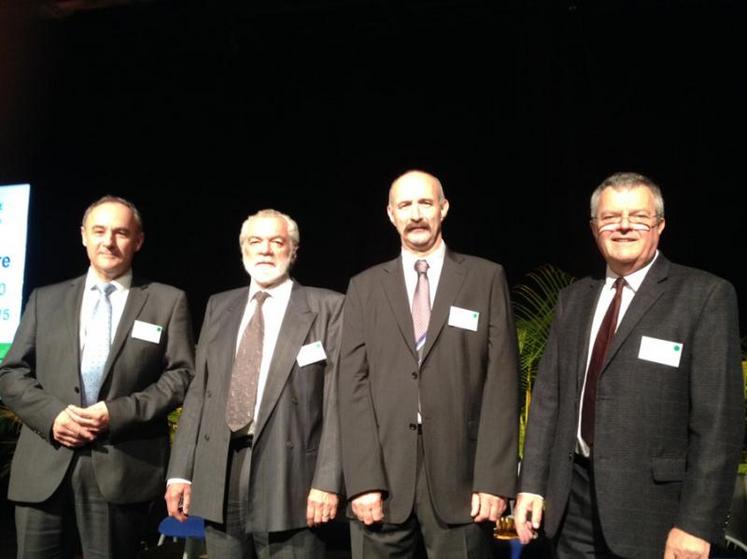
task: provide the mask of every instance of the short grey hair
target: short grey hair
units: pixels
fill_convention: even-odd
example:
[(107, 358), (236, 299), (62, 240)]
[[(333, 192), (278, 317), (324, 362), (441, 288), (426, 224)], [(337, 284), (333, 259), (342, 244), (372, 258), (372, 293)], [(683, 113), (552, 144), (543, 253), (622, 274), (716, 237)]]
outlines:
[(263, 209), (247, 217), (242, 225), (239, 238), (241, 248), (248, 238), (248, 230), (252, 223), (258, 219), (263, 218), (277, 218), (282, 219), (286, 222), (289, 239), (293, 246), (294, 252), (298, 249), (300, 242), (300, 233), (297, 223), (288, 215), (273, 209)]
[(99, 206), (108, 203), (118, 203), (130, 209), (141, 233), (144, 232), (142, 216), (136, 206), (130, 201), (118, 196), (107, 194), (94, 202), (88, 206), (83, 215), (81, 225), (85, 228), (86, 221), (92, 211)]
[(664, 202), (660, 187), (649, 178), (641, 174), (630, 172), (618, 172), (606, 178), (592, 193), (590, 203), (591, 218), (595, 219), (601, 194), (606, 188), (612, 188), (618, 191), (628, 191), (640, 187), (644, 187), (649, 189), (653, 196), (656, 215), (658, 219), (664, 219)]

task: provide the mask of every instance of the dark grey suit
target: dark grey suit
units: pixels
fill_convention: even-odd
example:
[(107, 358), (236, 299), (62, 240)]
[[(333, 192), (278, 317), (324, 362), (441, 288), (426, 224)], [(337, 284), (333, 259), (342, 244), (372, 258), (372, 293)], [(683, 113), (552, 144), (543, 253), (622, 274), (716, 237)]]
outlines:
[[(731, 284), (705, 272), (673, 264), (659, 254), (622, 319), (606, 358), (598, 385), (593, 460), (593, 480), (602, 532), (609, 548), (617, 555), (634, 558), (661, 557), (669, 530), (674, 526), (705, 540), (720, 542), (734, 484), (744, 422), (736, 297)], [(570, 492), (580, 396), (586, 367), (591, 323), (602, 282), (584, 278), (561, 292), (547, 346), (538, 374), (531, 407), (519, 490), (542, 495), (546, 498), (545, 531), (552, 537), (559, 531)], [(682, 343), (682, 356), (678, 367), (639, 359), (642, 336)]]
[[(340, 365), (340, 404), (344, 475), (349, 497), (372, 491), (384, 492), (384, 522), (402, 524), (412, 513), (416, 490), (418, 437), (416, 424), (419, 400), (422, 417), (423, 461), (437, 518), (447, 524), (471, 523), (470, 504), (472, 491), (504, 496), (513, 495), (517, 467), (518, 375), (516, 340), (504, 270), (492, 262), (447, 250), (432, 310), (422, 364), (419, 368), (401, 258), (371, 268), (352, 279), (347, 293)], [(447, 325), (451, 306), (479, 312), (476, 331)]]
[[(183, 292), (167, 285), (133, 280), (104, 371), (105, 379), (98, 398), (106, 402), (110, 417), (108, 434), (92, 443), (84, 452), (90, 452), (97, 485), (109, 503), (125, 504), (149, 501), (162, 493), (169, 452), (169, 434), (167, 414), (181, 403), (193, 372), (193, 336), (186, 298)], [(81, 405), (80, 383), (79, 328), (84, 277), (35, 290), (31, 295), (12, 346), (0, 368), (0, 392), (3, 402), (23, 420), (23, 427), (13, 459), (9, 490), (10, 500), (29, 503), (42, 503), (53, 495), (63, 480), (77, 451), (56, 443), (51, 436), (54, 419), (70, 404)], [(132, 338), (131, 331), (135, 320), (163, 326), (159, 344)]]
[[(249, 482), (242, 485), (242, 501), (246, 503), (246, 532), (275, 532), (306, 527), (306, 501), (311, 487), (338, 494), (342, 492), (336, 389), (337, 363), (343, 299), (341, 294), (326, 290), (302, 286), (295, 282), (277, 340), (256, 424), (248, 474), (243, 477)], [(190, 513), (218, 523), (224, 522), (226, 477), (231, 433), (226, 423), (225, 412), (238, 331), (248, 299), (248, 287), (214, 295), (208, 303), (198, 345), (196, 377), (189, 390), (178, 429), (168, 477), (192, 480)], [(300, 367), (296, 359), (302, 346), (317, 341), (322, 341), (327, 359)]]

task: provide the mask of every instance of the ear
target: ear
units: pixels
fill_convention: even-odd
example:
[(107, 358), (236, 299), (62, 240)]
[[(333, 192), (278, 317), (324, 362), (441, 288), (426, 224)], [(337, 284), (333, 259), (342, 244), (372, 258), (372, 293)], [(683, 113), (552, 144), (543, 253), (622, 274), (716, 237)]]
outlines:
[(84, 226), (81, 226), (80, 229), (82, 244), (85, 247), (87, 247), (87, 242), (85, 234), (85, 230)]
[(396, 224), (392, 209), (390, 205), (387, 205), (387, 214), (391, 223), (396, 227)]
[(662, 233), (665, 227), (665, 220), (666, 219), (662, 218), (661, 219), (657, 226), (657, 230), (659, 235)]
[(443, 221), (446, 217), (448, 213), (450, 206), (448, 200), (444, 198), (444, 199), (440, 201), (441, 213), (441, 221)]
[(134, 251), (137, 252), (140, 250), (144, 242), (144, 238), (145, 236), (143, 232), (139, 232), (137, 236), (137, 238), (135, 242), (135, 247)]

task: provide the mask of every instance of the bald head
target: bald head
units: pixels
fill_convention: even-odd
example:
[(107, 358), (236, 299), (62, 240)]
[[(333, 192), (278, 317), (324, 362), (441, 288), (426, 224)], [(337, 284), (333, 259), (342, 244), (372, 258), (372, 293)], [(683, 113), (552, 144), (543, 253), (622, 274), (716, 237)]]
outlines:
[(442, 185), (439, 179), (432, 175), (426, 172), (418, 170), (410, 170), (398, 177), (392, 184), (389, 191), (389, 205), (392, 205), (393, 196), (398, 188), (403, 184), (424, 183), (430, 184), (434, 186), (438, 197), (439, 202), (444, 200), (444, 193)]

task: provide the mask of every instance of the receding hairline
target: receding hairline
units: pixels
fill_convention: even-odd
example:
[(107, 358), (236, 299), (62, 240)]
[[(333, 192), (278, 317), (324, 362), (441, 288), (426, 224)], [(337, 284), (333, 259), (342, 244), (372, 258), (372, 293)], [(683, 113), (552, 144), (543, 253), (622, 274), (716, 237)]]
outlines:
[(143, 221), (140, 213), (136, 206), (133, 203), (126, 199), (118, 196), (107, 194), (90, 204), (86, 209), (81, 222), (81, 226), (85, 228), (87, 219), (93, 211), (98, 207), (109, 203), (121, 205), (129, 209), (138, 228), (138, 233), (144, 233)]
[(433, 175), (425, 171), (419, 170), (410, 170), (397, 177), (391, 184), (388, 195), (388, 204), (391, 205), (392, 199), (392, 194), (396, 186), (404, 179), (411, 176), (418, 176), (429, 181), (432, 184), (436, 186), (437, 190), (438, 200), (442, 202), (445, 198), (444, 191), (441, 181)]
[(240, 246), (248, 238), (247, 231), (250, 225), (254, 222), (260, 219), (277, 219), (285, 223), (288, 237), (296, 250), (300, 243), (300, 233), (299, 228), (295, 220), (288, 215), (275, 209), (264, 209), (248, 216), (242, 224), (240, 231), (239, 240)]

